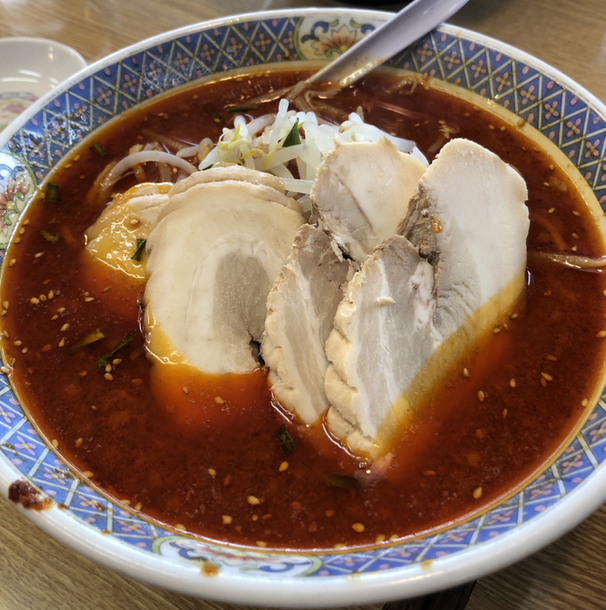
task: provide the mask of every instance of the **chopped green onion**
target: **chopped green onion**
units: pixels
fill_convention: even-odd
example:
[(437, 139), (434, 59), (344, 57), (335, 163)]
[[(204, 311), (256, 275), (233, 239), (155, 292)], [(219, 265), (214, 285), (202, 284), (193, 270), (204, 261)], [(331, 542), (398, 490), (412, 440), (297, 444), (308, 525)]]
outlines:
[(289, 456), (295, 451), (296, 447), (295, 443), (287, 429), (283, 423), (273, 434), (279, 443), (283, 452), (287, 456)]
[(241, 106), (233, 106), (226, 109), (230, 113), (243, 112), (257, 109), (256, 105), (245, 105)]
[(105, 335), (103, 333), (100, 329), (96, 329), (96, 330), (90, 333), (69, 347), (67, 351), (68, 355), (70, 355), (91, 344), (104, 338)]
[(301, 144), (301, 140), (299, 132), (299, 121), (300, 120), (296, 119), (294, 124), (290, 131), (284, 140), (283, 144), (283, 148), (289, 147), (295, 145)]
[(360, 488), (360, 481), (353, 476), (339, 473), (335, 473), (326, 471), (324, 474), (324, 478), (327, 484), (334, 487), (344, 488), (351, 489), (355, 489)]
[(134, 253), (131, 257), (131, 260), (141, 261), (141, 256), (146, 244), (147, 240), (143, 239), (137, 239), (137, 247)]
[(46, 200), (52, 202), (60, 202), (61, 200), (59, 196), (59, 189), (58, 185), (52, 183), (48, 183), (46, 191)]
[(201, 170), (201, 171), (205, 171), (213, 167), (214, 164), (211, 164), (209, 165)]
[(95, 141), (91, 147), (89, 148), (100, 156), (103, 157), (107, 155), (107, 152), (103, 149), (99, 143)]
[(56, 244), (59, 238), (59, 234), (58, 233), (54, 233), (44, 230), (40, 230), (40, 234), (43, 238), (51, 243)]
[(97, 360), (97, 369), (99, 370), (103, 369), (107, 362), (121, 349), (133, 340), (133, 337), (130, 331), (125, 337), (116, 347), (111, 350), (111, 352), (102, 357)]
[(206, 109), (210, 116), (213, 118), (214, 122), (218, 123), (222, 121), (223, 116), (219, 113), (213, 108), (208, 104), (207, 103), (206, 108)]

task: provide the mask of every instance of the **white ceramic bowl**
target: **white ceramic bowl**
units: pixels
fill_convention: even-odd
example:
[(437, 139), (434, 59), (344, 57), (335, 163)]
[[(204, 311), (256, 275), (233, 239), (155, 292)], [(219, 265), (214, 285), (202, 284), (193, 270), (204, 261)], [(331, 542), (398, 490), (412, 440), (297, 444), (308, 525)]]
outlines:
[[(298, 607), (349, 605), (416, 596), (465, 582), (499, 569), (539, 549), (580, 522), (606, 499), (606, 412), (600, 400), (581, 429), (551, 466), (502, 504), (444, 532), (370, 549), (317, 553), (281, 553), (241, 549), (211, 543), (160, 527), (89, 486), (42, 440), (18, 404), (5, 378), (0, 378), (0, 489), (4, 494), (17, 477), (27, 479), (56, 503), (47, 511), (26, 513), (43, 529), (88, 557), (141, 580), (189, 594), (241, 604)], [(0, 240), (5, 244), (20, 213), (42, 181), (70, 149), (105, 121), (150, 97), (206, 75), (255, 64), (317, 60), (328, 61), (337, 48), (370, 31), (390, 16), (386, 13), (345, 9), (292, 9), (285, 11), (245, 15), (192, 26), (158, 36), (117, 53), (83, 70), (30, 108), (0, 138), (0, 200), (4, 201)], [(606, 107), (574, 82), (547, 65), (511, 47), (469, 31), (444, 26), (392, 60), (390, 65), (439, 78), (495, 101), (495, 107), (508, 108), (538, 130), (589, 182), (597, 212), (606, 199), (606, 181), (601, 180), (604, 159), (600, 154), (584, 157), (588, 145), (602, 151), (606, 130)], [(217, 567), (213, 577), (201, 574), (200, 564)]]
[(4, 128), (31, 104), (69, 77), (86, 66), (86, 62), (79, 53), (65, 45), (47, 39), (24, 37), (0, 38), (0, 131)]

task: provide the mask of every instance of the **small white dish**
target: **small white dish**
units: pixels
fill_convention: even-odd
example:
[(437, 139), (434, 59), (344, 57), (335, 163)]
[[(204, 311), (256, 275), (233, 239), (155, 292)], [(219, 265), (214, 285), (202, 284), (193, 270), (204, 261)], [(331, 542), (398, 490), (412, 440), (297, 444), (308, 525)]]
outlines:
[(31, 104), (69, 77), (87, 65), (82, 56), (70, 47), (53, 41), (39, 38), (17, 37), (0, 39), (0, 132), (4, 128)]

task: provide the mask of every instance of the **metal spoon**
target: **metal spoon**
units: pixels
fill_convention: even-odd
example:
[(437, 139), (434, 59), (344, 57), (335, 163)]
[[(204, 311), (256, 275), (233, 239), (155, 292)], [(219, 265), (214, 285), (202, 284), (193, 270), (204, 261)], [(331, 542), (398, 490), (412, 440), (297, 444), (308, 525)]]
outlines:
[(324, 91), (324, 97), (328, 97), (355, 82), (376, 67), (438, 26), (461, 8), (469, 0), (415, 0), (350, 48), (337, 59), (330, 63), (324, 68), (307, 79), (294, 85), (265, 94), (248, 101), (250, 103), (264, 103), (283, 97), (291, 101), (300, 100), (300, 94), (320, 83), (330, 83), (330, 92)]

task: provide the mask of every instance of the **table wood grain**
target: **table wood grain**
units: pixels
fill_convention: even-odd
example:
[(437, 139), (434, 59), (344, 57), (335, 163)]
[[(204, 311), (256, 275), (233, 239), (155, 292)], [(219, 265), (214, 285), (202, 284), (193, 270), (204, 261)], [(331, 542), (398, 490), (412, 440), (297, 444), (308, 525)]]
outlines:
[[(115, 610), (159, 609), (164, 610), (225, 610), (245, 607), (209, 602), (158, 589), (135, 581), (85, 559), (38, 529), (16, 510), (5, 497), (0, 499), (0, 610), (74, 610), (78, 609)], [(128, 45), (164, 31), (201, 21), (244, 12), (306, 6), (306, 2), (294, 0), (42, 0), (0, 0), (0, 36), (35, 36), (53, 39), (74, 47), (89, 63)], [(526, 51), (559, 69), (606, 103), (606, 2), (602, 0), (471, 0), (450, 22), (492, 36)], [(557, 542), (516, 564), (479, 581), (468, 603), (469, 610), (606, 610), (606, 510), (605, 506)], [(397, 10), (404, 5), (357, 2), (356, 6)], [(349, 6), (345, 3), (327, 0), (315, 0), (314, 6)], [(382, 605), (371, 605), (363, 608), (378, 610)]]

